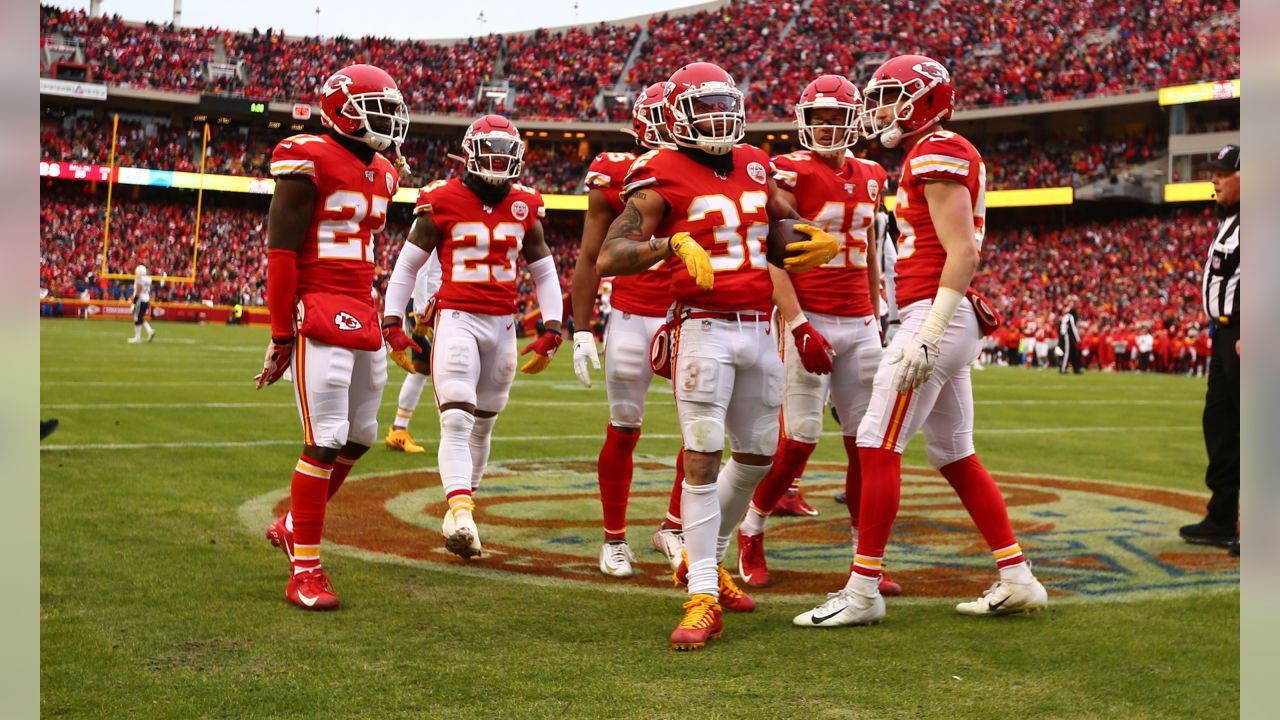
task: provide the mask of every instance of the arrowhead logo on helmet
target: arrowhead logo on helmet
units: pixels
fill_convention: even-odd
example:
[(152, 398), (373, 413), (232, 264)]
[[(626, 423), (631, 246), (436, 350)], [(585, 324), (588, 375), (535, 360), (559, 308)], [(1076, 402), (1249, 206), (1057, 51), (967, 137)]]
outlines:
[(321, 88), (321, 119), (323, 124), (341, 135), (364, 142), (376, 151), (383, 151), (394, 148), (398, 151), (406, 136), (409, 119), (402, 95), (393, 79), (384, 71), (372, 65), (358, 64), (346, 67), (331, 76)]
[(892, 58), (877, 69), (863, 91), (864, 107), (860, 121), (865, 135), (870, 138), (878, 138), (885, 147), (896, 147), (903, 139), (926, 131), (951, 117), (954, 106), (954, 86), (952, 76), (941, 63), (922, 55), (903, 55)]

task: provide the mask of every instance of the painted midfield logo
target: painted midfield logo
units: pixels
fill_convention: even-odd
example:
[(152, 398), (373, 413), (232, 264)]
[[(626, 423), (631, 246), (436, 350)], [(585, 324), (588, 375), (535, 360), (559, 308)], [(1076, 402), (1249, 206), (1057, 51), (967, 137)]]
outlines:
[[(1055, 602), (1201, 593), (1217, 588), (1233, 590), (1239, 587), (1239, 563), (1218, 548), (1185, 545), (1177, 536), (1177, 527), (1203, 515), (1203, 495), (1097, 481), (996, 474), (1005, 496), (1015, 532)], [(596, 461), (592, 459), (512, 461), (491, 465), (475, 513), (489, 553), (469, 566), (502, 573), (509, 581), (607, 583), (613, 588), (622, 587), (598, 571), (598, 485)], [(886, 556), (892, 574), (911, 598), (973, 598), (989, 585), (996, 574), (988, 548), (950, 487), (932, 471), (907, 469), (903, 482), (902, 508)], [(436, 472), (417, 470), (347, 480), (343, 502), (330, 506), (326, 518), (326, 548), (372, 561), (451, 568), (465, 565), (445, 549), (436, 529), (447, 508)], [(805, 474), (806, 494), (822, 501), (818, 518), (776, 518), (769, 527), (771, 585), (759, 591), (760, 596), (808, 601), (829, 591), (847, 575), (851, 554), (846, 513), (828, 498), (844, 486), (845, 466), (834, 463), (810, 463)], [(636, 457), (632, 517), (661, 519), (666, 506), (674, 469), (671, 461)], [(660, 554), (638, 551), (635, 565), (640, 573), (625, 585), (635, 592), (670, 593), (670, 569)], [(246, 503), (240, 515), (254, 532), (288, 509), (288, 486)]]

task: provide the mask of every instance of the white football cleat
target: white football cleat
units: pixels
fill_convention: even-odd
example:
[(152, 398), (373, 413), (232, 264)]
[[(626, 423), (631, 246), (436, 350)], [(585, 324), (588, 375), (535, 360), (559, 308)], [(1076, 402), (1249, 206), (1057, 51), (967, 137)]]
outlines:
[(446, 513), (442, 526), (442, 533), (445, 539), (446, 548), (451, 552), (465, 559), (480, 556), (482, 551), (478, 530), (470, 509), (464, 506), (453, 509)]
[(1019, 583), (1001, 580), (996, 582), (975, 601), (956, 604), (956, 611), (964, 615), (977, 616), (990, 616), (1025, 612), (1030, 613), (1045, 609), (1047, 605), (1047, 592), (1040, 582), (1032, 578), (1031, 583)]
[(813, 609), (797, 616), (793, 620), (793, 624), (800, 627), (835, 627), (853, 625), (870, 625), (878, 623), (885, 617), (886, 611), (883, 598), (877, 590), (872, 596), (863, 595), (846, 587), (834, 593), (829, 593), (826, 601)]
[(667, 558), (672, 570), (676, 570), (680, 565), (684, 546), (682, 532), (678, 530), (662, 528), (655, 532), (652, 538), (652, 547)]
[(599, 560), (599, 568), (602, 573), (609, 576), (624, 578), (634, 576), (634, 570), (632, 564), (634, 557), (627, 543), (623, 542), (605, 542), (602, 547)]

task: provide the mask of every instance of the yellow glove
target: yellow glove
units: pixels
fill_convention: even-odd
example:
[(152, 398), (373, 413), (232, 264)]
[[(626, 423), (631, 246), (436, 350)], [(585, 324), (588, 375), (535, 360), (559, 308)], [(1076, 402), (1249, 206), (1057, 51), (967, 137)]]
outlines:
[(810, 240), (789, 243), (786, 247), (787, 252), (797, 252), (801, 254), (788, 257), (783, 261), (786, 270), (793, 273), (803, 273), (820, 266), (831, 260), (839, 250), (839, 242), (836, 237), (815, 226), (806, 224), (796, 224), (795, 230), (809, 235)]
[(669, 245), (676, 256), (683, 261), (688, 272), (693, 278), (696, 284), (704, 290), (712, 290), (714, 283), (714, 277), (709, 255), (692, 237), (689, 233), (681, 231), (674, 234), (669, 240)]

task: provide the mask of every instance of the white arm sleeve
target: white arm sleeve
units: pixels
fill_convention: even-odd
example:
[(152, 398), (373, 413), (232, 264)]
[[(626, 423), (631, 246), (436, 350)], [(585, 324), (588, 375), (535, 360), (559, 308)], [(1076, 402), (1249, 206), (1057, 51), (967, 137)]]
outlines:
[(438, 291), (442, 282), (442, 270), (439, 260), (438, 251), (433, 251), (426, 263), (417, 273), (413, 297), (414, 312), (421, 312), (430, 297)]
[(544, 322), (553, 321), (562, 321), (563, 313), (563, 297), (554, 260), (551, 256), (547, 256), (528, 265), (534, 285), (539, 307)]
[(402, 248), (390, 279), (388, 280), (385, 301), (384, 314), (390, 316), (404, 318), (406, 308), (412, 296), (418, 271), (427, 261), (430, 254), (407, 240)]

